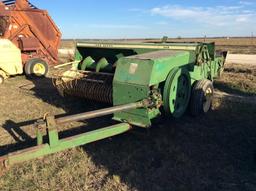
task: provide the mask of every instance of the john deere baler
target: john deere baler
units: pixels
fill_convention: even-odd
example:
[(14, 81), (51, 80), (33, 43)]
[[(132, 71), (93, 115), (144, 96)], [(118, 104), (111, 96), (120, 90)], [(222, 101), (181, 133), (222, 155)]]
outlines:
[[(44, 119), (37, 122), (35, 126), (35, 130), (37, 135), (37, 144), (33, 148), (22, 151), (0, 158), (4, 166), (10, 165), (67, 149), (123, 133), (129, 130), (134, 126), (149, 128), (152, 124), (152, 120), (162, 114), (168, 117), (180, 118), (188, 109), (194, 117), (209, 111), (214, 91), (213, 86), (213, 80), (221, 74), (225, 60), (225, 54), (216, 55), (214, 44), (198, 43), (162, 43), (156, 44), (142, 43), (138, 44), (124, 43), (96, 42), (78, 42), (75, 57), (76, 61), (72, 68), (56, 78), (54, 84), (62, 96), (75, 96), (94, 101), (107, 103), (110, 105), (108, 108), (59, 118), (52, 116), (48, 116)], [(120, 122), (113, 126), (100, 129), (76, 136), (63, 139), (59, 139), (58, 132), (63, 124), (103, 116), (113, 114), (113, 120)], [(46, 135), (47, 139), (43, 139)]]
[[(212, 83), (213, 79), (219, 76), (222, 70), (224, 62), (224, 56), (216, 57), (214, 44), (194, 43), (179, 44), (175, 43), (163, 44), (136, 44), (104, 43), (81, 42), (77, 44), (76, 60), (79, 62), (72, 70), (65, 73), (56, 83), (58, 90), (64, 95), (76, 96), (91, 100), (109, 103), (115, 106), (139, 101), (154, 95), (159, 99), (159, 103), (164, 109), (166, 113), (170, 114), (174, 117), (181, 117), (187, 109), (191, 99), (193, 99), (195, 92), (191, 90), (196, 87), (203, 79), (203, 84), (207, 84), (209, 96), (212, 96), (213, 92)], [(138, 109), (115, 113), (114, 119), (120, 121), (126, 121), (134, 125), (145, 127), (151, 126), (151, 120), (160, 114), (160, 106), (153, 108), (148, 108)], [(199, 109), (195, 112), (193, 106), (199, 103), (191, 103), (191, 108), (194, 116), (204, 111)], [(205, 108), (205, 113), (210, 108)]]

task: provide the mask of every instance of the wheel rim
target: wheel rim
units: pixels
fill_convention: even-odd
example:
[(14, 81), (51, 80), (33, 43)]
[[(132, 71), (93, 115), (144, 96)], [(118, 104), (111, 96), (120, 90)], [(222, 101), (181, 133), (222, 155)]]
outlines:
[(33, 68), (33, 73), (38, 76), (42, 76), (45, 75), (46, 68), (45, 67), (42, 63), (36, 63)]
[(191, 86), (190, 79), (189, 75), (187, 71), (183, 69), (178, 69), (174, 72), (170, 73), (169, 79), (166, 82), (166, 84), (164, 92), (164, 104), (165, 110), (169, 113), (174, 117), (177, 118), (181, 117), (185, 112), (187, 108), (189, 102), (191, 90)]
[(203, 109), (205, 113), (208, 112), (211, 106), (213, 95), (213, 89), (212, 91), (211, 87), (208, 87), (205, 91), (203, 103)]
[(0, 76), (0, 83), (1, 85), (4, 81), (3, 77)]

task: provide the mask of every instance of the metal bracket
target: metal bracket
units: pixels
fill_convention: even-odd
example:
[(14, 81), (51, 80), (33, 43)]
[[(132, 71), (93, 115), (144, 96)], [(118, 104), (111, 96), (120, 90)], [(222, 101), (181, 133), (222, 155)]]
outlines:
[(59, 138), (57, 126), (55, 119), (55, 117), (53, 116), (47, 116), (46, 119), (46, 128), (49, 140), (49, 143), (50, 147), (54, 147), (54, 146), (58, 145), (59, 141)]
[(43, 137), (46, 131), (46, 124), (44, 120), (41, 119), (39, 120), (35, 123), (36, 134), (37, 140), (37, 144), (38, 146), (43, 144)]

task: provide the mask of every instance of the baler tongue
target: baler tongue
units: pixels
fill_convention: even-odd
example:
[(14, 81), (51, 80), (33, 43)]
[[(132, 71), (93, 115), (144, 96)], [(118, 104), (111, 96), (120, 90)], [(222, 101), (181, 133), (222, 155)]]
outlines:
[[(59, 136), (59, 130), (61, 125), (78, 121), (90, 119), (112, 114), (116, 112), (128, 111), (134, 109), (152, 107), (156, 106), (155, 98), (151, 98), (145, 99), (138, 102), (117, 106), (112, 107), (84, 113), (63, 117), (56, 118), (55, 116), (46, 116), (45, 119), (39, 120), (34, 124), (36, 135), (37, 145), (33, 147), (23, 150), (12, 153), (5, 156), (0, 157), (0, 174), (5, 171), (5, 169), (15, 164), (47, 155), (65, 150), (66, 149), (75, 147), (93, 142), (110, 137), (129, 131), (131, 129), (131, 125), (125, 122), (114, 125), (85, 133), (78, 135), (60, 139)], [(47, 137), (47, 143), (45, 141), (44, 137)]]

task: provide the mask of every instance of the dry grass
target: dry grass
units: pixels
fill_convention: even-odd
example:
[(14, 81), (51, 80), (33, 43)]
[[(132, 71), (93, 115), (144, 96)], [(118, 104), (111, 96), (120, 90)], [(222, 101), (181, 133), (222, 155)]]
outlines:
[[(186, 116), (179, 120), (160, 120), (149, 130), (135, 129), (129, 133), (46, 157), (42, 159), (27, 162), (13, 167), (0, 180), (0, 190), (197, 190), (247, 190), (252, 191), (256, 189), (256, 150), (255, 105), (226, 101), (222, 99), (215, 99), (213, 109), (208, 115), (198, 118)], [(51, 84), (51, 80), (47, 79), (30, 82), (23, 75), (9, 80), (0, 88), (0, 155), (17, 148), (16, 142), (22, 147), (26, 146), (24, 139), (31, 145), (33, 141), (28, 137), (33, 136), (32, 126), (25, 122), (39, 118), (49, 111), (54, 114), (75, 113), (87, 110), (92, 110), (102, 106), (75, 99), (65, 99), (59, 96)], [(239, 95), (256, 95), (255, 80), (255, 69), (242, 66), (231, 66), (226, 68), (222, 79), (217, 82), (217, 89), (231, 91)], [(75, 134), (81, 132), (90, 127), (101, 127), (111, 123), (110, 116), (99, 120), (92, 120), (84, 122), (71, 124), (64, 129), (83, 126), (70, 132)], [(21, 134), (22, 130), (28, 131), (29, 135)]]
[(256, 95), (256, 69), (256, 65), (249, 65), (229, 64), (225, 66), (225, 71), (221, 78), (221, 79), (216, 81), (217, 86), (219, 89), (228, 93), (247, 95), (251, 96)]

